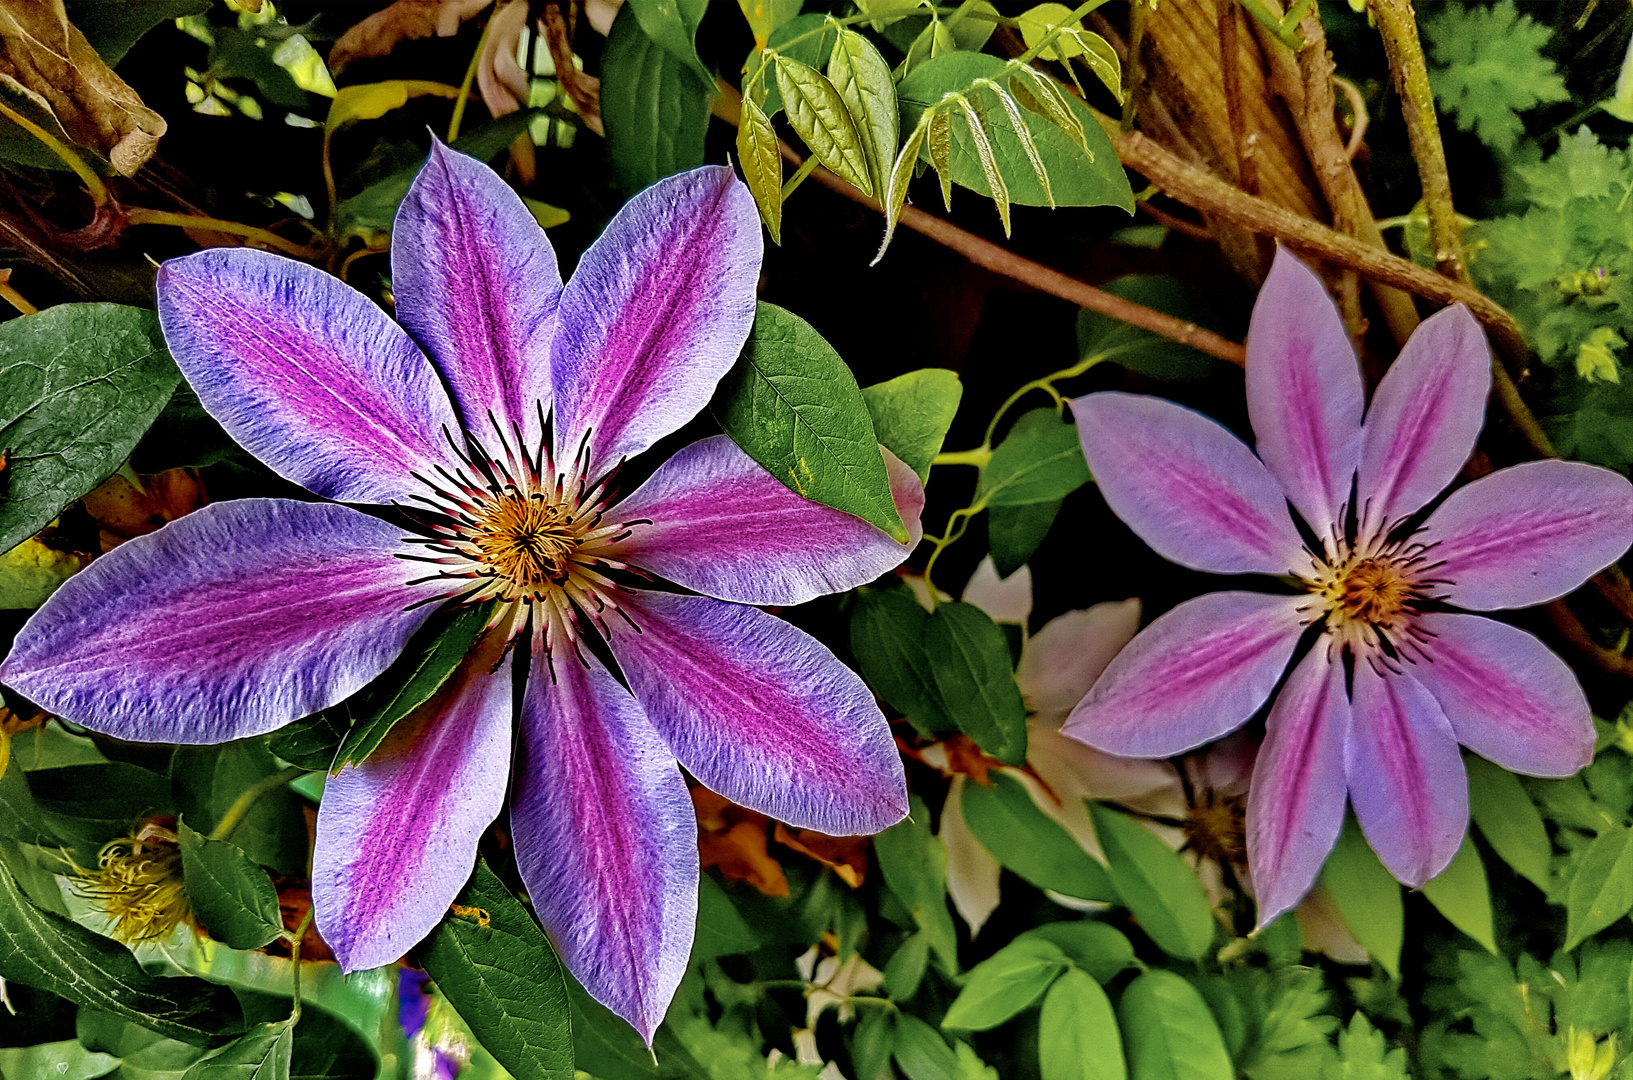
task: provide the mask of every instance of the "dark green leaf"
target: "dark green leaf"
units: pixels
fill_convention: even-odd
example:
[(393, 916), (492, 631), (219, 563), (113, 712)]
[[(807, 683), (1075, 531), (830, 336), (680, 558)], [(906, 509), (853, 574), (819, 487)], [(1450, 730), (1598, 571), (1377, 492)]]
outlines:
[(183, 1080), (289, 1080), (293, 1040), (293, 1025), (288, 1021), (255, 1025), (241, 1037), (211, 1056), (201, 1059), (191, 1066), (184, 1075)]
[(631, 194), (665, 177), (700, 165), (704, 159), (704, 139), (715, 84), (701, 78), (695, 67), (666, 50), (643, 31), (632, 5), (626, 5), (615, 18), (602, 59), (602, 117), (606, 132), (608, 158), (617, 184)]
[(713, 85), (714, 76), (699, 56), (695, 44), (695, 35), (708, 6), (708, 0), (627, 0), (628, 5), (633, 11), (641, 29), (651, 40), (661, 46), (674, 58), (689, 66), (704, 83)]
[(989, 506), (1057, 502), (1091, 479), (1075, 426), (1068, 422), (1051, 408), (1039, 408), (1020, 417), (982, 470), (975, 500)]
[(1351, 934), (1393, 978), (1399, 978), (1400, 953), (1404, 938), (1404, 914), (1399, 885), (1372, 851), (1354, 818), (1350, 815), (1322, 872), (1322, 878)]
[(989, 508), (987, 521), (989, 546), (999, 578), (1007, 578), (1028, 561), (1046, 537), (1055, 520), (1061, 506), (1061, 500), (1054, 500), (1011, 505), (1000, 505)]
[(164, 346), (156, 315), (152, 311), (106, 303), (64, 304), (0, 323), (0, 449), (8, 454), (7, 482), (0, 489), (0, 554), (37, 532), (121, 465), (173, 393), (181, 377)]
[(131, 468), (139, 474), (154, 474), (173, 468), (189, 467), (200, 468), (236, 457), (247, 457), (216, 420), (205, 411), (191, 387), (184, 383), (178, 387), (130, 455)]
[(721, 383), (711, 408), (724, 431), (748, 454), (797, 494), (862, 518), (905, 544), (909, 536), (892, 497), (890, 482), (868, 410), (852, 373), (832, 347), (806, 321), (774, 305), (760, 303), (751, 337), (740, 359)]
[(909, 817), (881, 833), (875, 839), (875, 853), (886, 883), (902, 904), (914, 917), (947, 972), (957, 971), (956, 935), (946, 901), (946, 852), (940, 840), (929, 832), (929, 811), (922, 799), (913, 795)]
[[(75, 1020), (75, 1029), (79, 1041), (88, 1048), (120, 1059), (122, 1065), (112, 1080), (181, 1080), (188, 1068), (210, 1051), (203, 1048), (167, 1038), (153, 1031), (115, 1016), (89, 1008), (81, 1008)], [(287, 999), (283, 1000), (287, 1011)]]
[[(1466, 835), (1462, 845), (1447, 869), (1423, 887), (1422, 893), (1451, 923), (1494, 954), (1497, 950), (1494, 938), (1492, 900), (1483, 863), (1471, 837)], [(1629, 865), (1629, 873), (1633, 875), (1633, 865)]]
[(573, 1073), (573, 1039), (564, 973), (551, 945), (523, 906), (481, 860), (455, 905), (485, 913), (486, 926), (476, 914), (450, 912), (426, 940), (420, 951), (426, 969), (483, 1045), (517, 1080), (571, 1080)]
[(1570, 949), (1619, 920), (1633, 909), (1633, 828), (1605, 831), (1583, 853), (1571, 879), (1566, 896), (1567, 919), (1566, 950)]
[(1114, 901), (1118, 898), (1106, 870), (1054, 819), (1039, 808), (1020, 781), (1002, 773), (990, 773), (991, 785), (965, 784), (963, 791), (963, 814), (972, 833), (1001, 864), (1038, 887), (1085, 900)]
[(958, 1058), (939, 1033), (918, 1017), (904, 1013), (897, 1016), (894, 1031), (893, 1054), (897, 1065), (908, 1080), (957, 1080)]
[(850, 641), (852, 652), (870, 688), (903, 713), (921, 734), (928, 736), (955, 728), (941, 705), (924, 640), (930, 615), (907, 588), (888, 587), (859, 589), (852, 617)]
[(910, 934), (891, 956), (885, 967), (882, 987), (888, 996), (899, 1001), (904, 1001), (915, 995), (922, 980), (927, 965), (930, 943), (929, 937), (922, 933)]
[(781, 56), (775, 63), (774, 72), (789, 123), (821, 164), (870, 196), (874, 190), (869, 174), (868, 158), (854, 120), (843, 99), (828, 78), (819, 71), (796, 60)]
[[(201, 832), (212, 832), (247, 789), (283, 769), (263, 740), (240, 740), (215, 746), (185, 746), (177, 748), (171, 762), (171, 783), (178, 812)], [(257, 797), (232, 831), (231, 840), (256, 862), (282, 874), (300, 875), (305, 873), (308, 855), (306, 822), (302, 799), (287, 787), (278, 787)]]
[(122, 762), (104, 762), (36, 770), (25, 774), (31, 792), (47, 826), (74, 848), (74, 857), (85, 865), (94, 865), (95, 854), (105, 841), (128, 832), (142, 816), (171, 810), (169, 786), (163, 776), (140, 767)]
[(959, 404), (963, 387), (956, 373), (942, 368), (925, 368), (863, 388), (861, 393), (871, 417), (878, 442), (890, 450), (923, 480), (927, 480), (932, 461), (940, 451)]
[(988, 615), (973, 605), (961, 602), (938, 604), (927, 625), (924, 640), (937, 693), (947, 716), (986, 752), (1013, 765), (1025, 762), (1027, 742), (1025, 702), (1014, 679), (1010, 650), (1002, 632)]
[(1084, 970), (1099, 983), (1107, 983), (1123, 970), (1138, 966), (1132, 945), (1127, 936), (1111, 926), (1091, 920), (1050, 922), (1027, 931), (1017, 939), (1036, 939), (1047, 940), (1060, 948), (1071, 962)]
[(87, 1050), (75, 1038), (63, 1041), (18, 1047), (0, 1047), (0, 1076), (57, 1080), (97, 1080), (120, 1066), (119, 1060), (107, 1054)]
[(1111, 1004), (1103, 989), (1085, 973), (1070, 969), (1054, 983), (1044, 1000), (1039, 1031), (1039, 1055), (1042, 1080), (1124, 1080), (1127, 1075), (1124, 1059), (1122, 1040)]
[(629, 1024), (596, 1002), (574, 980), (568, 980), (575, 1068), (598, 1078), (617, 1078), (621, 1080), (712, 1080), (711, 1076), (666, 1024), (659, 1028), (650, 1051)]
[(1476, 755), (1465, 755), (1470, 790), (1469, 794), (1472, 820), (1496, 853), (1513, 869), (1546, 893), (1549, 888), (1549, 865), (1552, 849), (1542, 818), (1524, 787), (1512, 773)]
[[(1174, 381), (1196, 381), (1218, 372), (1221, 362), (1201, 352), (1122, 321), (1085, 309), (1079, 313), (1077, 324), (1078, 351), (1081, 357), (1098, 356), (1153, 378)], [(1218, 311), (1194, 289), (1175, 278), (1152, 275), (1124, 275), (1101, 287), (1119, 297), (1216, 330), (1223, 322)]]
[(300, 1019), (295, 1028), (290, 1080), (374, 1080), (379, 1069), (379, 1060), (372, 1046), (348, 1024), (323, 1009), (307, 1006), (302, 1011)]
[(346, 736), (348, 729), (344, 716), (337, 710), (325, 710), (296, 721), (273, 733), (267, 740), (268, 749), (280, 758), (311, 771), (329, 772), (342, 741)]
[(114, 68), (142, 35), (162, 24), (181, 17), (207, 12), (211, 5), (210, 0), (122, 0), (118, 3), (108, 3), (103, 0), (66, 0), (64, 7), (70, 22), (83, 33), (89, 43), (107, 65)]
[(259, 95), (271, 103), (286, 109), (298, 110), (306, 108), (308, 98), (289, 72), (273, 61), (274, 45), (262, 45), (266, 40), (252, 30), (234, 26), (216, 26), (212, 30), (216, 40), (209, 53), (208, 63), (212, 74), (219, 78), (245, 78), (254, 82)]
[(700, 891), (696, 933), (691, 960), (695, 963), (724, 956), (754, 952), (762, 943), (759, 937), (738, 912), (725, 891), (707, 874), (700, 877)]
[(1202, 957), (1212, 942), (1216, 928), (1210, 903), (1194, 872), (1176, 852), (1131, 817), (1092, 800), (1088, 804), (1097, 837), (1106, 856), (1109, 876), (1121, 901), (1136, 916), (1142, 928), (1160, 948), (1174, 956), (1194, 960)]
[(146, 974), (126, 948), (65, 918), (37, 908), (22, 895), (9, 869), (0, 868), (0, 978), (48, 990), (80, 1005), (111, 1013), (183, 1042), (205, 1046), (238, 1029), (242, 1013), (230, 990), (195, 978), (155, 978)]
[(1066, 955), (1059, 947), (1041, 939), (1014, 941), (971, 969), (966, 976), (961, 990), (941, 1022), (944, 1028), (975, 1031), (996, 1027), (1033, 1004), (1059, 975), (1070, 967)]
[(1152, 970), (1140, 976), (1123, 992), (1119, 1009), (1132, 1080), (1232, 1080), (1235, 1074), (1219, 1028), (1201, 994), (1186, 979), (1170, 971)]
[(13, 756), (0, 776), (0, 837), (36, 844), (51, 842), (55, 838), (29, 788), (19, 761)]
[(259, 948), (276, 938), (283, 930), (276, 891), (264, 870), (232, 843), (203, 836), (181, 821), (178, 825), (185, 887), (189, 906), (212, 936), (235, 949), (250, 950)]

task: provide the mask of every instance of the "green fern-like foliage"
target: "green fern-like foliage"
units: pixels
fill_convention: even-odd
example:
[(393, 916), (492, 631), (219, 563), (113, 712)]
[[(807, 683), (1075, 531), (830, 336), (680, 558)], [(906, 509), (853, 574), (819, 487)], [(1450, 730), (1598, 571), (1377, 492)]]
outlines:
[(1567, 100), (1570, 95), (1552, 60), (1541, 54), (1550, 41), (1552, 31), (1517, 11), (1513, 0), (1502, 0), (1490, 8), (1449, 3), (1423, 23), (1434, 65), (1429, 75), (1438, 104), (1455, 118), (1459, 129), (1473, 132), (1492, 149), (1505, 155), (1512, 151), (1524, 128), (1518, 114), (1542, 104)]

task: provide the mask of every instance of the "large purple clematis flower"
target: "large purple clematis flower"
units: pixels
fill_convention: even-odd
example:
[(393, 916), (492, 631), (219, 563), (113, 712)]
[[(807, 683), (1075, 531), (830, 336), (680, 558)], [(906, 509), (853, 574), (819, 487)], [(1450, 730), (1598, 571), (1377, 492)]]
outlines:
[[(1096, 748), (1125, 756), (1171, 756), (1223, 736), (1249, 720), (1269, 698), (1307, 632), (1316, 638), (1272, 704), (1252, 780), (1248, 814), (1248, 855), (1262, 926), (1296, 904), (1311, 886), (1340, 830), (1347, 796), (1372, 846), (1398, 880), (1419, 887), (1443, 870), (1460, 846), (1468, 820), (1467, 785), (1458, 743), (1508, 769), (1540, 776), (1566, 776), (1590, 762), (1595, 736), (1586, 699), (1569, 668), (1533, 636), (1509, 625), (1455, 610), (1518, 609), (1564, 595), (1619, 557), (1633, 541), (1633, 483), (1610, 470), (1549, 460), (1505, 469), (1456, 489), (1425, 517), (1422, 512), (1461, 470), (1482, 425), (1492, 362), (1482, 332), (1465, 308), (1456, 305), (1429, 318), (1407, 343), (1366, 407), (1358, 365), (1336, 308), (1314, 273), (1282, 250), (1255, 304), (1247, 344), (1246, 390), (1258, 455), (1215, 421), (1166, 400), (1110, 391), (1071, 402), (1088, 462), (1110, 507), (1157, 552), (1190, 568), (1216, 573), (1285, 575), (1299, 588), (1295, 596), (1233, 591), (1201, 595), (1158, 618), (1121, 652), (1068, 718), (1064, 731)], [(1309, 543), (1295, 525), (1289, 504), (1309, 527)]]
[[(569, 968), (591, 994), (651, 1038), (683, 973), (692, 940), (699, 873), (694, 814), (677, 762), (718, 793), (792, 825), (840, 835), (878, 832), (906, 814), (905, 776), (886, 723), (862, 681), (813, 638), (748, 604), (787, 605), (858, 585), (898, 565), (911, 549), (856, 518), (796, 496), (723, 436), (685, 447), (620, 502), (613, 487), (617, 466), (696, 416), (741, 350), (752, 325), (763, 240), (752, 198), (727, 168), (703, 168), (662, 181), (627, 203), (562, 285), (552, 248), (520, 199), (486, 166), (437, 145), (397, 216), (391, 258), (401, 327), (346, 284), (305, 265), (250, 249), (210, 250), (166, 263), (157, 280), (166, 341), (203, 404), (250, 453), (331, 503), (254, 499), (212, 505), (96, 560), (29, 620), (0, 671), (4, 682), (60, 716), (118, 738), (205, 744), (261, 734), (345, 699), (383, 671), (439, 602), (497, 601), (493, 622), (459, 671), (364, 762), (329, 779), (317, 820), (312, 886), (319, 927), (346, 971), (392, 962), (437, 924), (471, 871), (479, 837), (500, 812), (514, 757), (511, 819), (519, 868), (540, 916)], [(912, 471), (887, 455), (898, 508), (916, 542), (923, 491)], [(629, 688), (577, 641), (592, 631), (603, 637)], [(513, 676), (509, 646), (530, 638), (530, 668)], [(693, 592), (635, 589), (637, 570)], [(338, 503), (401, 504), (383, 518)], [(521, 679), (519, 734), (513, 747), (513, 679)]]

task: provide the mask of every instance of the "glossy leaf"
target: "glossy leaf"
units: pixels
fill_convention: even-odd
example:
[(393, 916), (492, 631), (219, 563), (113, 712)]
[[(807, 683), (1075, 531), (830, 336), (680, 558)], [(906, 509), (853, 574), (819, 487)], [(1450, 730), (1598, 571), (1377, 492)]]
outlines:
[(780, 243), (782, 200), (782, 165), (776, 133), (765, 113), (748, 95), (742, 98), (742, 112), (736, 140), (739, 162), (745, 182), (755, 200), (759, 212), (774, 242)]
[(925, 647), (937, 694), (948, 718), (988, 753), (1012, 765), (1025, 762), (1027, 742), (1025, 702), (1014, 678), (1010, 649), (1002, 631), (985, 612), (968, 603), (951, 602), (938, 605), (925, 628)]
[(1042, 939), (1016, 940), (972, 968), (966, 975), (962, 988), (942, 1020), (943, 1028), (971, 1031), (987, 1030), (1005, 1022), (1037, 1001), (1055, 979), (1070, 966), (1065, 954), (1058, 946)]
[(1110, 1001), (1098, 983), (1081, 971), (1069, 970), (1055, 981), (1044, 1000), (1039, 1028), (1039, 1057), (1042, 1080), (1124, 1080), (1127, 1076), (1122, 1039)]
[(989, 773), (990, 785), (965, 783), (962, 799), (965, 822), (979, 841), (1001, 864), (1040, 888), (1085, 900), (1114, 901), (1118, 898), (1106, 871), (1058, 822), (1039, 808), (1021, 782), (1003, 772)]
[(886, 883), (894, 895), (913, 916), (947, 972), (957, 971), (956, 934), (947, 905), (946, 886), (946, 852), (939, 838), (929, 832), (929, 810), (919, 796), (913, 794), (908, 818), (879, 834), (874, 841), (875, 853)]
[[(821, 12), (810, 12), (795, 17), (781, 24), (770, 35), (767, 45), (779, 54), (819, 70), (826, 69), (837, 40), (838, 29), (831, 24), (827, 15)], [(756, 47), (749, 54), (744, 63), (744, 87), (757, 86), (765, 91), (762, 106), (767, 116), (774, 117), (783, 109), (783, 101), (773, 72), (762, 70), (772, 55)]]
[(204, 837), (182, 821), (178, 823), (184, 882), (189, 906), (212, 937), (235, 949), (251, 950), (266, 945), (283, 931), (276, 892), (266, 872), (231, 842)]
[(1465, 836), (1462, 846), (1446, 869), (1423, 887), (1423, 894), (1451, 923), (1493, 953), (1497, 952), (1494, 936), (1492, 900), (1484, 866), (1471, 836)]
[(865, 38), (850, 29), (840, 31), (825, 74), (850, 115), (865, 154), (868, 175), (873, 193), (882, 197), (887, 190), (899, 138), (899, 113), (890, 69), (876, 48)]
[(191, 1066), (183, 1076), (183, 1080), (289, 1080), (293, 1045), (293, 1024), (288, 1021), (283, 1022), (257, 1024), (242, 1036), (215, 1054), (200, 1060)]
[(688, 66), (706, 84), (713, 84), (713, 74), (699, 57), (695, 43), (697, 28), (707, 10), (708, 0), (626, 0), (646, 36), (664, 48), (670, 56)]
[(955, 728), (942, 706), (924, 639), (931, 616), (906, 588), (870, 587), (858, 591), (850, 628), (850, 647), (868, 687), (905, 716), (922, 735), (928, 736)]
[(155, 312), (116, 304), (74, 302), (0, 323), (0, 450), (5, 450), (8, 463), (0, 489), (0, 554), (33, 535), (118, 468), (169, 399), (181, 377), (165, 348)]
[(709, 109), (715, 91), (712, 79), (705, 82), (694, 65), (675, 56), (643, 31), (633, 5), (626, 5), (614, 20), (602, 58), (602, 118), (606, 133), (608, 156), (615, 181), (627, 193), (638, 191), (662, 178), (703, 164)]
[(1194, 960), (1204, 956), (1213, 939), (1216, 926), (1208, 899), (1196, 876), (1178, 853), (1126, 814), (1090, 800), (1089, 808), (1097, 836), (1106, 857), (1109, 876), (1121, 902), (1133, 913), (1143, 929), (1159, 947), (1173, 956)]
[(1022, 415), (994, 451), (991, 459), (983, 469), (975, 500), (989, 506), (1009, 506), (1043, 502), (1057, 502), (1091, 479), (1075, 427), (1051, 408), (1039, 408)]
[(1233, 1080), (1235, 1073), (1219, 1027), (1201, 994), (1186, 979), (1168, 970), (1150, 970), (1133, 981), (1122, 995), (1119, 1008), (1131, 1080)]
[(1085, 971), (1098, 982), (1105, 984), (1125, 969), (1139, 966), (1131, 943), (1126, 935), (1109, 925), (1089, 919), (1047, 923), (1024, 932), (1017, 940), (1028, 939), (1046, 940), (1059, 947), (1071, 962)]
[(1353, 817), (1348, 816), (1336, 844), (1323, 869), (1321, 878), (1337, 906), (1345, 924), (1357, 941), (1394, 978), (1399, 978), (1401, 950), (1404, 938), (1404, 915), (1399, 884), (1373, 853)]
[(943, 368), (924, 368), (861, 389), (862, 396), (871, 416), (877, 440), (917, 473), (922, 481), (928, 478), (931, 464), (941, 449), (962, 397), (963, 386), (956, 373)]
[(1512, 773), (1475, 755), (1465, 755), (1468, 777), (1472, 820), (1491, 847), (1513, 870), (1547, 893), (1550, 889), (1549, 866), (1552, 849), (1541, 815), (1524, 787)]
[(1028, 561), (1046, 537), (1060, 510), (1061, 500), (1050, 500), (1022, 504), (993, 506), (988, 510), (987, 523), (989, 549), (999, 578), (1007, 578)]
[(789, 123), (821, 164), (871, 197), (875, 190), (869, 175), (867, 154), (855, 122), (843, 99), (828, 78), (814, 68), (787, 57), (779, 57), (775, 64), (775, 76)]
[(490, 1054), (518, 1080), (571, 1080), (573, 1073), (573, 1039), (565, 977), (559, 960), (538, 924), (481, 860), (453, 907), (420, 948), (424, 967)]
[(866, 404), (849, 368), (823, 337), (803, 319), (773, 305), (760, 303), (748, 344), (738, 362), (723, 379), (711, 407), (723, 430), (751, 457), (797, 494), (862, 518), (903, 543), (909, 536), (893, 500), (888, 477)]
[(1583, 853), (1572, 877), (1566, 894), (1567, 926), (1565, 948), (1569, 950), (1623, 918), (1633, 907), (1633, 827), (1605, 830)]

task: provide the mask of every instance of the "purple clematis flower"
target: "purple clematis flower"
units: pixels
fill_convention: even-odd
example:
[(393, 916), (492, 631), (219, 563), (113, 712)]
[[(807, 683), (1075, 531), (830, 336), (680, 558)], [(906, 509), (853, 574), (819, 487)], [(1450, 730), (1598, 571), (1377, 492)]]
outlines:
[[(99, 558), (30, 619), (0, 671), (8, 685), (64, 718), (122, 739), (205, 744), (260, 735), (349, 697), (391, 664), (437, 603), (498, 602), (492, 624), (457, 673), (363, 763), (329, 778), (317, 821), (312, 880), (318, 927), (347, 971), (393, 962), (438, 923), (473, 868), (478, 839), (500, 812), (515, 759), (510, 818), (521, 877), (564, 962), (589, 992), (651, 1039), (684, 972), (693, 935), (699, 871), (693, 808), (677, 762), (718, 793), (795, 826), (840, 835), (877, 832), (905, 816), (905, 776), (885, 720), (861, 680), (812, 637), (749, 605), (792, 605), (867, 581), (899, 564), (911, 549), (851, 515), (799, 498), (723, 436), (685, 447), (621, 500), (613, 485), (618, 465), (693, 419), (737, 357), (751, 328), (763, 241), (752, 197), (727, 168), (703, 168), (663, 180), (628, 202), (562, 285), (551, 246), (519, 197), (484, 165), (437, 145), (397, 215), (391, 258), (401, 327), (341, 281), (302, 264), (250, 249), (214, 249), (165, 263), (157, 283), (165, 339), (202, 403), (247, 450), (330, 503), (249, 499), (212, 505)], [(887, 454), (897, 505), (915, 542), (924, 493), (913, 472)], [(591, 631), (603, 638), (629, 689), (578, 640)], [(532, 642), (526, 672), (505, 661), (517, 638)], [(385, 519), (339, 503), (412, 506)], [(633, 588), (655, 576), (692, 593)], [(521, 681), (518, 737), (512, 742), (514, 682)]]
[[(1123, 393), (1095, 393), (1071, 402), (1088, 462), (1110, 507), (1162, 556), (1211, 573), (1287, 575), (1296, 595), (1230, 591), (1198, 596), (1156, 619), (1116, 658), (1068, 718), (1064, 731), (1095, 748), (1124, 756), (1166, 757), (1209, 742), (1243, 725), (1268, 700), (1306, 633), (1315, 638), (1269, 710), (1248, 798), (1248, 856), (1262, 926), (1298, 903), (1311, 886), (1339, 833), (1347, 796), (1373, 849), (1398, 880), (1418, 888), (1445, 868), (1462, 843), (1468, 820), (1467, 784), (1458, 743), (1512, 771), (1543, 776), (1568, 776), (1591, 761), (1595, 735), (1586, 698), (1569, 668), (1530, 633), (1452, 607), (1486, 611), (1526, 607), (1561, 596), (1619, 557), (1633, 541), (1633, 483), (1607, 469), (1556, 460), (1519, 465), (1468, 483), (1422, 514), (1468, 460), (1483, 420), (1492, 363), (1481, 329), (1463, 306), (1434, 315), (1413, 335), (1365, 408), (1363, 383), (1339, 313), (1316, 275), (1282, 250), (1255, 304), (1247, 342), (1246, 391), (1258, 456), (1219, 423), (1166, 400)], [(1309, 528), (1302, 537), (1288, 504)]]

